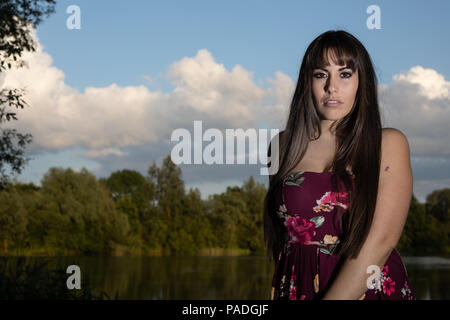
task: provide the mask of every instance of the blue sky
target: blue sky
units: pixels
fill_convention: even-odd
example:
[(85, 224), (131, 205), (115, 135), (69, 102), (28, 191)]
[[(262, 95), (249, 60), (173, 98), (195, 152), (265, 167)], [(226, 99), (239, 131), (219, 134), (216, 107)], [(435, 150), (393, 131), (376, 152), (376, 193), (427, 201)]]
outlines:
[[(447, 16), (450, 8), (450, 1), (216, 1), (109, 1), (105, 0), (77, 1), (58, 1), (55, 13), (38, 26), (37, 35), (44, 52), (52, 58), (51, 66), (61, 71), (64, 76), (61, 82), (83, 94), (87, 88), (105, 88), (115, 84), (120, 88), (144, 86), (151, 92), (160, 92), (170, 95), (177, 86), (166, 76), (171, 65), (185, 57), (194, 58), (201, 49), (207, 49), (217, 64), (222, 65), (229, 73), (237, 64), (252, 74), (254, 83), (262, 89), (269, 89), (267, 78), (273, 78), (278, 70), (296, 82), (299, 68), (306, 47), (319, 34), (330, 29), (342, 29), (352, 33), (363, 43), (371, 56), (380, 82), (387, 86), (386, 96), (393, 99), (413, 91), (400, 91), (401, 85), (391, 86), (394, 76), (407, 73), (416, 65), (444, 77), (437, 90), (447, 90), (450, 77), (449, 46), (450, 21)], [(83, 151), (87, 145), (75, 139), (72, 143), (47, 145), (36, 143), (34, 159), (18, 180), (38, 182), (51, 165), (80, 169), (83, 165), (105, 176), (112, 170), (126, 168), (139, 170), (144, 174), (144, 170), (151, 162), (167, 155), (149, 141), (121, 146), (125, 154), (135, 154), (127, 160), (85, 157)], [(450, 168), (450, 151), (441, 151), (450, 145), (443, 142), (433, 149), (428, 149), (416, 138), (417, 146), (413, 150), (413, 170), (417, 181), (425, 181), (416, 190), (422, 200), (425, 194), (434, 188), (445, 186), (450, 180), (450, 173), (441, 174)], [(206, 185), (199, 180), (192, 179), (192, 185), (200, 188), (204, 197), (208, 192), (222, 192), (228, 184), (238, 183), (257, 171), (236, 171), (233, 180), (225, 180), (227, 174), (210, 177), (210, 171), (201, 173), (211, 178)], [(81, 11), (81, 30), (70, 30), (65, 26), (68, 15), (66, 8), (71, 5), (78, 5)], [(375, 4), (381, 9), (381, 29), (369, 30), (366, 25), (368, 7)], [(414, 138), (414, 129), (400, 121), (392, 124)], [(443, 94), (437, 108), (448, 114), (448, 98)], [(420, 83), (426, 72), (407, 76), (408, 83)], [(427, 88), (436, 80), (424, 80), (423, 86)], [(442, 127), (439, 132), (449, 135), (448, 128)], [(430, 118), (430, 125), (436, 126), (437, 118)], [(194, 173), (186, 174), (187, 185)], [(146, 144), (149, 154), (142, 150)], [(259, 177), (262, 183), (268, 177)], [(428, 100), (420, 102), (429, 106)]]

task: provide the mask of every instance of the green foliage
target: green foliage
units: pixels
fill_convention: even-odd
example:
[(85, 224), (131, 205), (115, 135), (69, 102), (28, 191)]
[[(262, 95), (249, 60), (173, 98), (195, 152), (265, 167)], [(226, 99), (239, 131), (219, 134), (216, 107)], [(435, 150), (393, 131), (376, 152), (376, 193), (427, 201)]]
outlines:
[(3, 248), (6, 253), (9, 247), (20, 243), (25, 235), (26, 227), (26, 213), (20, 200), (20, 196), (13, 188), (7, 191), (5, 190), (0, 191), (0, 204), (1, 202), (0, 211), (0, 237), (3, 241)]
[(258, 183), (255, 182), (252, 176), (243, 184), (244, 197), (249, 211), (248, 219), (248, 224), (243, 225), (246, 229), (244, 231), (246, 235), (243, 240), (244, 244), (241, 248), (248, 248), (255, 253), (262, 253), (265, 251), (263, 239), (263, 230), (262, 213), (264, 209), (264, 200), (267, 190), (264, 184)]
[[(419, 203), (414, 196), (412, 198), (407, 220), (401, 237), (396, 248), (404, 255), (445, 255), (449, 254), (449, 239), (448, 235), (450, 228), (448, 217), (442, 220), (438, 220), (435, 215), (430, 212), (430, 208), (440, 208), (444, 207), (445, 201), (449, 201), (441, 194), (448, 195), (448, 189), (434, 191), (428, 198), (426, 204)], [(436, 215), (441, 218), (444, 216), (440, 213)]]
[(74, 252), (87, 254), (112, 252), (115, 243), (124, 243), (129, 229), (129, 223), (125, 214), (116, 210), (115, 206), (106, 189), (96, 181), (95, 177), (84, 168), (78, 173), (70, 169), (64, 170), (60, 168), (51, 168), (42, 180), (42, 187), (35, 201), (33, 209), (29, 211), (29, 222), (28, 231), (34, 235), (39, 235), (37, 239), (33, 239), (33, 243), (41, 246), (48, 247), (57, 252)]
[(120, 170), (122, 171), (113, 172), (108, 179), (103, 181), (110, 191), (112, 197), (116, 202), (128, 196), (137, 208), (140, 221), (144, 212), (149, 209), (150, 204), (149, 200), (153, 198), (155, 191), (155, 186), (138, 172), (133, 170)]
[(213, 233), (211, 222), (206, 213), (204, 204), (201, 198), (200, 191), (196, 188), (194, 189), (190, 189), (183, 203), (184, 208), (183, 212), (184, 226), (186, 232), (192, 236), (192, 243), (194, 247), (194, 252), (198, 253), (199, 249), (217, 247), (217, 243), (215, 242), (214, 231)]
[(449, 221), (450, 213), (450, 188), (446, 188), (441, 190), (436, 190), (429, 194), (426, 199), (426, 203), (427, 211), (441, 223), (445, 223)]
[[(156, 186), (154, 202), (156, 207), (152, 211), (155, 217), (150, 218), (152, 227), (156, 226), (160, 229), (155, 231), (158, 232), (157, 245), (170, 254), (194, 254), (198, 249), (194, 241), (195, 236), (192, 227), (195, 223), (196, 217), (186, 215), (186, 200), (190, 198), (186, 195), (184, 183), (181, 176), (181, 170), (171, 160), (169, 155), (163, 161), (159, 169), (154, 162), (148, 170), (148, 178), (151, 184)], [(192, 208), (196, 204), (192, 200), (188, 200)], [(162, 228), (162, 223), (154, 220), (163, 220), (166, 226)]]
[(247, 181), (245, 181), (242, 188), (238, 187), (228, 187), (225, 193), (218, 195), (214, 195), (210, 200), (208, 204), (210, 208), (212, 224), (214, 230), (223, 230), (221, 232), (216, 233), (217, 242), (220, 247), (248, 249), (253, 253), (260, 253), (264, 250), (262, 222), (262, 217), (264, 197), (267, 191), (264, 185), (256, 183), (251, 176)]

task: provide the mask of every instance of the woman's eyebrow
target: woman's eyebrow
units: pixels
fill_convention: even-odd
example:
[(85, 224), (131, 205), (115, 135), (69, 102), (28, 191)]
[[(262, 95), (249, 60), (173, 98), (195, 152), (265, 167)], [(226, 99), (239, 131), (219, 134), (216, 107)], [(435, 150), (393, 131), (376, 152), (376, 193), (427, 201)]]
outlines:
[[(339, 71), (346, 69), (350, 69), (350, 67), (346, 66), (339, 68), (338, 72)], [(315, 68), (318, 69), (320, 69), (324, 71), (327, 71), (328, 73), (328, 70), (320, 67)]]

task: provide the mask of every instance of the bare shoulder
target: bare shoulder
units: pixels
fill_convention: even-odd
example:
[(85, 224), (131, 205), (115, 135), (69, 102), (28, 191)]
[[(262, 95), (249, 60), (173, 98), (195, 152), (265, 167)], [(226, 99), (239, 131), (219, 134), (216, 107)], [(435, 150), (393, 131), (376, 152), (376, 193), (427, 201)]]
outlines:
[(408, 143), (407, 139), (404, 133), (399, 130), (400, 129), (386, 127), (388, 128), (382, 128), (382, 139), (384, 143), (387, 139), (391, 143)]
[(382, 151), (386, 151), (386, 156), (402, 155), (402, 151), (407, 151), (404, 149), (408, 149), (409, 154), (409, 144), (406, 136), (399, 130), (395, 128), (382, 128)]
[(395, 128), (382, 128), (382, 144), (381, 148), (382, 150), (380, 172), (394, 171), (401, 172), (407, 172), (411, 170), (410, 163), (410, 151), (409, 144), (407, 138), (404, 133), (399, 130)]

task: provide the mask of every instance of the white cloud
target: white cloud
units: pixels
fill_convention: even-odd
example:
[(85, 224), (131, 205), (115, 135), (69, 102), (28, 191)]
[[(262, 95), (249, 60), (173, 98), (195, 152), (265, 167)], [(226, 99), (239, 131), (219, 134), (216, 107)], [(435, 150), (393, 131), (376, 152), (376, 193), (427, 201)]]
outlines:
[(177, 105), (183, 104), (209, 117), (223, 117), (228, 123), (228, 125), (243, 126), (253, 126), (254, 121), (258, 118), (258, 111), (268, 93), (263, 89), (258, 87), (253, 80), (253, 73), (246, 70), (240, 65), (234, 66), (231, 72), (227, 71), (223, 65), (215, 62), (210, 52), (205, 49), (201, 49), (194, 58), (186, 57), (172, 64), (169, 69), (167, 76), (173, 84), (177, 86), (171, 95), (171, 100)]
[(0, 90), (2, 89), (5, 77), (5, 76), (4, 72), (0, 72)]
[(115, 148), (104, 148), (106, 149), (96, 150), (89, 150), (84, 153), (85, 156), (92, 158), (109, 156), (110, 155), (122, 156), (126, 154), (125, 153)]
[(436, 99), (441, 98), (450, 99), (450, 83), (445, 80), (444, 76), (440, 74), (436, 71), (432, 69), (427, 69), (420, 66), (415, 66), (410, 69), (407, 74), (402, 74), (394, 75), (393, 79), (396, 81), (404, 81), (415, 84), (419, 84), (420, 94), (424, 96), (429, 99)]
[[(57, 150), (75, 146), (82, 146), (91, 150), (86, 154), (94, 156), (97, 149), (106, 150), (155, 142), (164, 139), (169, 140), (172, 130), (179, 127), (192, 128), (194, 120), (203, 120), (206, 126), (222, 128), (258, 127), (254, 124), (261, 119), (267, 118), (274, 127), (279, 128), (283, 123), (275, 123), (269, 113), (279, 116), (284, 106), (264, 104), (265, 99), (270, 99), (273, 93), (277, 102), (281, 99), (280, 94), (286, 91), (285, 83), (290, 83), (287, 76), (277, 71), (275, 80), (270, 82), (275, 86), (267, 90), (260, 87), (253, 82), (253, 73), (236, 64), (231, 71), (226, 70), (222, 64), (217, 63), (206, 49), (199, 50), (195, 57), (186, 57), (173, 63), (168, 70), (167, 76), (176, 87), (171, 93), (149, 90), (145, 85), (121, 87), (114, 83), (105, 88), (87, 87), (83, 93), (65, 84), (63, 72), (52, 65), (52, 57), (44, 51), (35, 33), (37, 47), (35, 53), (25, 53), (24, 57), (30, 68), (14, 69), (6, 72), (5, 85), (9, 87), (26, 87), (28, 91), (25, 100), (32, 106), (19, 113), (19, 122), (13, 123), (14, 127), (33, 134), (34, 138), (33, 144), (36, 149), (40, 148)], [(154, 83), (154, 79), (148, 77), (144, 80)]]
[(449, 95), (450, 82), (445, 80), (445, 78), (432, 69), (426, 69), (420, 66), (415, 66), (409, 70), (406, 74), (399, 74), (394, 76), (391, 84), (387, 85), (386, 84), (380, 85), (380, 103), (385, 126), (394, 127), (404, 132), (407, 137), (411, 147), (411, 152), (416, 155), (450, 155), (450, 93)]
[(271, 84), (272, 86), (268, 88), (268, 96), (274, 99), (273, 104), (269, 104), (265, 107), (264, 112), (261, 113), (262, 119), (270, 123), (279, 123), (284, 125), (287, 121), (288, 111), (295, 88), (295, 84), (293, 80), (287, 75), (279, 71), (275, 71), (275, 78), (266, 78), (267, 82)]

